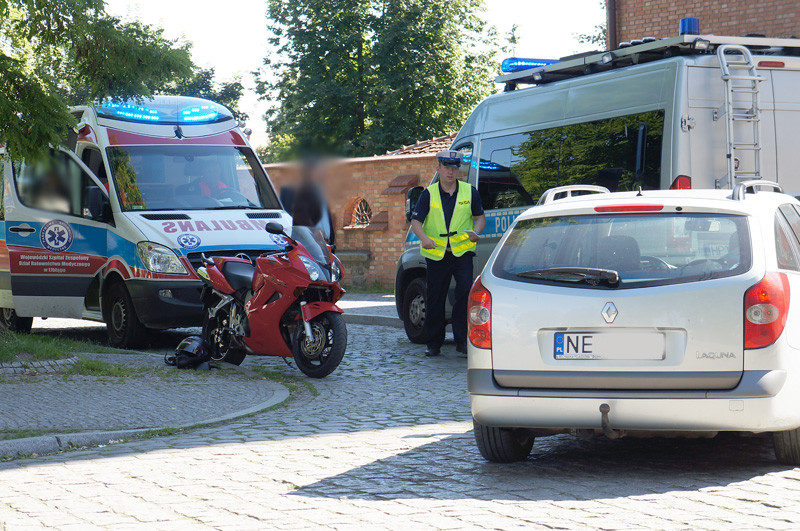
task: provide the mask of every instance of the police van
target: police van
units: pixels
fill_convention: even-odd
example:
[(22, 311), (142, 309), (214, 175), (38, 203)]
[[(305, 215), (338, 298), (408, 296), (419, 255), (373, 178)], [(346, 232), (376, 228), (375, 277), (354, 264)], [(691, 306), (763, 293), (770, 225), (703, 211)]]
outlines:
[[(566, 57), (554, 62), (518, 59), (504, 60), (504, 73), (495, 80), (506, 88), (477, 105), (450, 147), (463, 153), (462, 178), (478, 188), (488, 224), (478, 246), (475, 272), (480, 272), (504, 231), (519, 214), (541, 201), (551, 201), (586, 192), (646, 189), (729, 188), (744, 180), (763, 179), (777, 182), (789, 193), (800, 196), (800, 148), (800, 39), (783, 39), (685, 34), (677, 37), (626, 42), (618, 49)], [(425, 261), (419, 253), (419, 241), (409, 229), (405, 251), (398, 262), (395, 286), (397, 310), (411, 342), (423, 343)], [(406, 209), (410, 212), (422, 188), (409, 190)], [(557, 189), (543, 197), (546, 190)]]
[(70, 148), (52, 148), (46, 160), (29, 163), (3, 162), (0, 219), (0, 327), (20, 331), (30, 330), (33, 317), (82, 318), (106, 322), (111, 345), (134, 345), (148, 329), (163, 329), (202, 323), (201, 282), (196, 272), (204, 253), (222, 256), (256, 256), (268, 249), (277, 249), (281, 243), (264, 231), (267, 222), (276, 221), (289, 228), (292, 219), (283, 209), (270, 180), (229, 109), (198, 98), (161, 96), (137, 101), (108, 102), (71, 109), (78, 122), (77, 135), (67, 142)]

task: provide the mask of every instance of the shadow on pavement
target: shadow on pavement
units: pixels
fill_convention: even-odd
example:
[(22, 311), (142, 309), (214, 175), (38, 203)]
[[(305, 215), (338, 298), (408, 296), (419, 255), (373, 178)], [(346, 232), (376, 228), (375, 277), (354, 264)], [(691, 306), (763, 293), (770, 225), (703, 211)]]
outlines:
[(537, 439), (532, 455), (524, 462), (509, 464), (487, 463), (479, 454), (471, 432), (452, 436), (302, 487), (292, 493), (297, 496), (375, 500), (416, 499), (537, 500), (592, 500), (664, 493), (674, 491), (691, 491), (745, 481), (768, 473), (792, 469), (775, 463), (770, 437), (742, 437), (732, 434), (723, 434), (713, 439), (625, 439), (614, 441), (603, 439), (583, 440), (566, 435)]
[[(59, 337), (67, 339), (92, 342), (108, 348), (108, 343), (105, 325), (99, 323), (94, 324), (78, 321), (83, 326), (65, 327), (54, 327), (48, 326), (49, 319), (35, 324), (30, 333), (50, 337)], [(163, 330), (148, 330), (144, 341), (138, 346), (136, 350), (162, 353), (175, 348), (187, 335), (197, 335), (201, 332), (199, 328), (187, 328)]]

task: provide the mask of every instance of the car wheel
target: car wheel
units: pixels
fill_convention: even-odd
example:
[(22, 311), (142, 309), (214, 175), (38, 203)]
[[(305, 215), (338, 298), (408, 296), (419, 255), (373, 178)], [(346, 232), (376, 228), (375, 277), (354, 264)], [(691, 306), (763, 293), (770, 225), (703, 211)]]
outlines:
[(404, 293), (402, 314), (405, 331), (409, 340), (413, 343), (422, 344), (427, 343), (427, 338), (424, 327), (425, 317), (425, 298), (426, 286), (424, 278), (415, 278), (409, 283)]
[(773, 442), (775, 455), (778, 462), (782, 464), (796, 466), (800, 465), (800, 429), (794, 429), (780, 432), (773, 432)]
[(509, 463), (524, 460), (531, 452), (535, 438), (528, 430), (513, 428), (502, 428), (485, 426), (473, 420), (474, 434), (479, 451), (486, 460), (497, 463)]
[(145, 327), (140, 323), (131, 299), (123, 283), (118, 281), (108, 289), (105, 299), (107, 307), (106, 315), (107, 334), (109, 342), (112, 346), (125, 348), (137, 346), (144, 337)]
[(26, 333), (31, 330), (33, 318), (31, 317), (21, 317), (17, 315), (14, 309), (8, 308), (2, 308), (0, 311), (0, 331), (6, 330), (14, 332), (19, 332)]

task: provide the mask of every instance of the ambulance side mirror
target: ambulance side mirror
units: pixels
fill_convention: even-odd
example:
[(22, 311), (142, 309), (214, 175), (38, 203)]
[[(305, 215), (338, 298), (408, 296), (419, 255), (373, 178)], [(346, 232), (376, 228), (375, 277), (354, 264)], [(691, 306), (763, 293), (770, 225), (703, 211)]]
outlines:
[(88, 189), (88, 207), (90, 218), (95, 221), (106, 222), (110, 221), (112, 218), (112, 214), (109, 199), (98, 186), (93, 186)]
[(412, 187), (407, 193), (406, 202), (406, 216), (407, 222), (410, 222), (412, 215), (420, 196), (424, 190), (424, 188), (420, 186)]

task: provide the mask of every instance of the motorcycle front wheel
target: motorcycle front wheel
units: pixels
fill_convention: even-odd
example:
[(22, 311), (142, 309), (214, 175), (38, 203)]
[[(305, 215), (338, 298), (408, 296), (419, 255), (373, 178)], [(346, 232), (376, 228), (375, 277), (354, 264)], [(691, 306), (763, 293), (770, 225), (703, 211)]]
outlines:
[(347, 342), (347, 329), (342, 315), (335, 312), (326, 312), (316, 317), (309, 323), (312, 331), (312, 337), (307, 337), (304, 325), (298, 324), (292, 347), (293, 356), (298, 367), (303, 373), (312, 378), (322, 378), (328, 375), (338, 367), (345, 353)]

